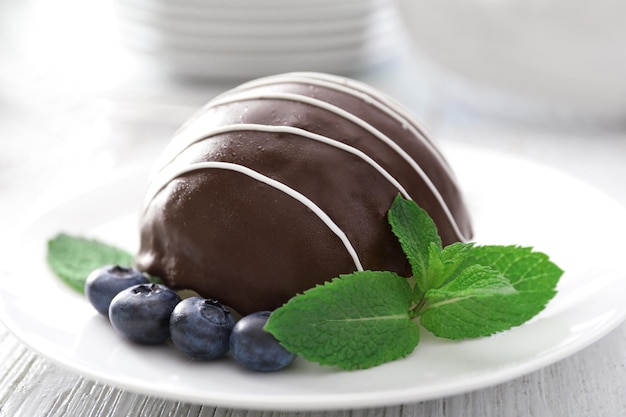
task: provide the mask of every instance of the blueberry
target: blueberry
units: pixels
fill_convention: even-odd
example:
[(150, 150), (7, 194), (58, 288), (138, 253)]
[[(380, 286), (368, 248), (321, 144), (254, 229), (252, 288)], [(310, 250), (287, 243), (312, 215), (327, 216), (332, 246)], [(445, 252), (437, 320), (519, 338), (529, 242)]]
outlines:
[(193, 359), (204, 360), (210, 360), (223, 356), (228, 352), (230, 334), (235, 324), (235, 320), (229, 310), (217, 301), (200, 297), (190, 297), (179, 303), (174, 310), (170, 319), (170, 333), (174, 345)]
[(97, 269), (90, 273), (85, 282), (85, 295), (94, 308), (102, 315), (108, 315), (109, 306), (113, 298), (121, 291), (135, 285), (139, 284), (148, 283), (147, 278), (139, 271), (132, 268), (115, 265), (110, 265)]
[(247, 315), (237, 322), (230, 336), (230, 346), (231, 354), (237, 362), (246, 368), (256, 371), (261, 371), (266, 372), (279, 370), (290, 364), (294, 360), (296, 355), (289, 352), (279, 344), (273, 335), (263, 329), (271, 313), (268, 310)]
[(109, 308), (109, 318), (114, 329), (131, 341), (142, 344), (158, 344), (164, 342), (169, 336), (169, 322), (171, 314), (175, 307), (181, 300), (176, 292), (160, 284), (139, 284), (124, 290), (114, 297)]

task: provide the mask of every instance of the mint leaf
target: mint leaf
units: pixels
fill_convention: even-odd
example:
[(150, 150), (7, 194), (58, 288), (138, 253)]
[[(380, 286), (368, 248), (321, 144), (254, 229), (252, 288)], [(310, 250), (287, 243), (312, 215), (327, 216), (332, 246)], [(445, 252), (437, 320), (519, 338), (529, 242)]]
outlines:
[(460, 339), (486, 336), (511, 327), (510, 322), (516, 320), (515, 312), (509, 310), (510, 296), (516, 293), (515, 289), (506, 278), (500, 272), (481, 265), (473, 265), (463, 270), (457, 278), (448, 284), (438, 289), (429, 290), (425, 296), (427, 301), (425, 307), (421, 310), (420, 321), (423, 326), (437, 336), (452, 339)]
[(517, 290), (534, 293), (534, 297), (543, 292), (547, 302), (555, 293), (555, 287), (563, 272), (558, 266), (551, 262), (546, 254), (539, 252), (533, 252), (531, 247), (508, 246), (477, 246), (472, 249), (470, 254), (471, 262), (482, 265), (486, 265), (498, 270), (506, 276)]
[(78, 292), (83, 293), (86, 279), (89, 273), (96, 269), (109, 264), (116, 264), (122, 266), (132, 266), (134, 258), (131, 254), (123, 250), (96, 240), (93, 240), (61, 233), (48, 241), (47, 262), (53, 272), (63, 281)]
[(428, 277), (429, 254), (431, 243), (441, 249), (442, 247), (442, 242), (435, 224), (426, 211), (419, 207), (414, 201), (405, 199), (398, 195), (393, 202), (388, 214), (388, 221), (390, 225), (409, 261), (416, 283), (415, 291), (419, 299), (431, 286), (428, 281)]
[(518, 305), (523, 307), (517, 308), (521, 320), (520, 324), (530, 319), (542, 310), (545, 306), (556, 294), (556, 286), (564, 271), (552, 262), (546, 254), (539, 252), (533, 252), (532, 248), (515, 246), (476, 246), (471, 250), (470, 259), (472, 263), (489, 266), (499, 271), (508, 278), (512, 285), (519, 293), (515, 300), (516, 306), (510, 306), (513, 310)]
[(430, 278), (430, 288), (438, 288), (454, 279), (467, 264), (468, 256), (475, 243), (464, 243), (458, 242), (447, 246), (441, 250), (435, 243), (431, 243), (429, 254), (429, 265), (428, 274)]
[(471, 338), (485, 336), (523, 324), (542, 310), (550, 299), (556, 294), (555, 286), (563, 272), (541, 252), (532, 252), (532, 249), (513, 246), (473, 246), (467, 255), (471, 266), (463, 269), (455, 279), (439, 289), (430, 290), (425, 296), (427, 301), (420, 313), (420, 323), (436, 336), (453, 339)]
[(406, 279), (392, 272), (363, 271), (343, 276), (308, 290), (294, 297), (281, 307), (273, 312), (265, 328), (276, 337), (286, 349), (311, 361), (347, 369), (363, 369), (403, 357), (412, 352), (419, 342), (419, 328), (409, 317), (408, 311), (411, 301), (412, 291)]

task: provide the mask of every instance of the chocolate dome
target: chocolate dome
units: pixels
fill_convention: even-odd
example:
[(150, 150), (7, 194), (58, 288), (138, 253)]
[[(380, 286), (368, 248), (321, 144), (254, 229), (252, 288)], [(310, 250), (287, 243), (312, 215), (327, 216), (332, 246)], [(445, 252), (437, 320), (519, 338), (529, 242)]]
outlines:
[(214, 298), (244, 314), (255, 311), (275, 309), (296, 294), (341, 274), (363, 269), (394, 271), (406, 276), (410, 273), (409, 265), (386, 220), (386, 214), (397, 193), (414, 200), (433, 217), (445, 245), (471, 238), (470, 220), (460, 192), (448, 165), (424, 132), (398, 104), (374, 89), (353, 80), (317, 73), (290, 73), (254, 80), (216, 97), (180, 128), (163, 154), (150, 182), (141, 219), (141, 235), (138, 268), (163, 278), (170, 287), (193, 289), (205, 297)]

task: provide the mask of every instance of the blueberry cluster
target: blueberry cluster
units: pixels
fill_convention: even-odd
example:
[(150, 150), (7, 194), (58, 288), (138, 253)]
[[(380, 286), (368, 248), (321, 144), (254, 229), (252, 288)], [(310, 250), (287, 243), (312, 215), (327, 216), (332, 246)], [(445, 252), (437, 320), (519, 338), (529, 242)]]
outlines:
[(267, 311), (253, 313), (236, 321), (229, 309), (216, 300), (194, 297), (182, 299), (177, 292), (163, 285), (152, 283), (138, 270), (114, 265), (109, 265), (93, 271), (88, 277), (85, 284), (85, 293), (89, 301), (99, 313), (108, 317), (114, 329), (129, 340), (141, 344), (163, 344), (169, 337), (177, 348), (195, 360), (211, 360), (225, 356), (229, 353), (240, 364), (246, 368), (257, 371), (274, 371), (284, 368), (295, 359), (295, 355), (284, 349), (272, 335), (263, 329), (271, 313)]

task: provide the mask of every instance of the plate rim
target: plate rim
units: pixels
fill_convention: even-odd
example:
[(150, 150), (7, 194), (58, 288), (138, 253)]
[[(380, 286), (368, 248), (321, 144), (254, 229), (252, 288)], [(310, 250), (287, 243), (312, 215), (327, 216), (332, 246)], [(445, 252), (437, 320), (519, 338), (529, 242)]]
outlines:
[[(14, 320), (6, 317), (5, 303), (0, 303), (0, 319), (11, 333), (29, 348), (64, 368), (91, 379), (123, 389), (148, 395), (153, 395), (174, 400), (237, 408), (267, 410), (304, 411), (325, 410), (388, 406), (406, 402), (421, 401), (459, 394), (495, 385), (533, 372), (567, 357), (587, 347), (615, 329), (626, 317), (626, 307), (608, 323), (596, 329), (592, 337), (580, 338), (575, 343), (543, 355), (529, 364), (525, 362), (495, 372), (488, 378), (477, 378), (474, 384), (464, 383), (450, 386), (447, 390), (437, 386), (425, 393), (423, 389), (412, 387), (385, 393), (385, 398), (374, 396), (369, 392), (357, 394), (353, 393), (343, 399), (333, 395), (323, 399), (319, 396), (306, 399), (301, 396), (280, 398), (275, 396), (270, 400), (261, 396), (257, 397), (248, 395), (248, 399), (243, 401), (234, 394), (230, 397), (224, 397), (222, 392), (219, 398), (214, 395), (209, 398), (200, 398), (194, 394), (186, 395), (179, 393), (156, 391), (147, 386), (136, 385), (132, 380), (122, 380), (100, 374), (79, 363), (70, 363), (62, 354), (46, 352), (22, 331)], [(142, 167), (132, 170), (126, 170), (110, 180), (78, 194), (52, 207), (42, 208), (29, 225), (24, 227), (24, 231), (45, 217), (45, 215), (61, 209), (73, 200), (80, 199), (102, 187), (110, 187), (116, 183), (125, 181), (130, 177), (147, 178), (148, 169)], [(626, 213), (626, 209), (602, 192), (578, 179), (546, 166), (530, 161), (486, 150), (472, 151), (490, 155), (488, 156), (508, 159), (543, 168), (586, 186), (590, 190), (603, 195)], [(6, 300), (8, 293), (5, 289), (0, 289), (0, 300)], [(7, 277), (15, 273), (9, 269)], [(461, 146), (464, 152), (469, 151)]]

